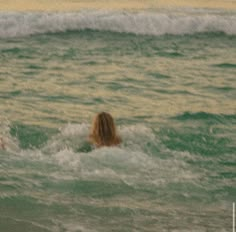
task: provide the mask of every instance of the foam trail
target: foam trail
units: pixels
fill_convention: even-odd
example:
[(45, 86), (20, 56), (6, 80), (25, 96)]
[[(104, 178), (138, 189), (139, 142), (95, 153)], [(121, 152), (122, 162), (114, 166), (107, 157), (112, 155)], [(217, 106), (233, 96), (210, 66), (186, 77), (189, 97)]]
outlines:
[(80, 11), (82, 12), (64, 13), (66, 12), (56, 13), (34, 13), (30, 12), (24, 13), (0, 13), (0, 38), (10, 38), (40, 34), (48, 33), (65, 32), (69, 30), (77, 31), (87, 29), (103, 31), (109, 31), (123, 33), (131, 33), (145, 35), (155, 35), (155, 36), (167, 34), (175, 35), (201, 33), (206, 32), (223, 32), (230, 35), (236, 35), (236, 15), (232, 13), (226, 14), (221, 14), (218, 12), (211, 12), (211, 14), (204, 12), (192, 14), (192, 12), (180, 14), (181, 13), (167, 12), (141, 12), (137, 13), (129, 12), (105, 11)]

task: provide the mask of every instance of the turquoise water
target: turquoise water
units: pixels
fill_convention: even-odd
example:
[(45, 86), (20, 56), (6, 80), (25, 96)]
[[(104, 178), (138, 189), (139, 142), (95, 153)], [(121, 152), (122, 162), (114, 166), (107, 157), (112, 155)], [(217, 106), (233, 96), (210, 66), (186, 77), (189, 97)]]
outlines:
[[(6, 143), (7, 149), (0, 152), (0, 231), (41, 231), (103, 231), (232, 231), (232, 204), (235, 200), (236, 166), (235, 152), (236, 148), (236, 81), (236, 19), (235, 12), (192, 10), (170, 12), (165, 10), (158, 12), (151, 11), (137, 12), (85, 11), (74, 13), (0, 13), (0, 104), (1, 134)], [(122, 147), (91, 150), (87, 142), (91, 122), (95, 114), (100, 111), (108, 111), (114, 116), (123, 142)]]

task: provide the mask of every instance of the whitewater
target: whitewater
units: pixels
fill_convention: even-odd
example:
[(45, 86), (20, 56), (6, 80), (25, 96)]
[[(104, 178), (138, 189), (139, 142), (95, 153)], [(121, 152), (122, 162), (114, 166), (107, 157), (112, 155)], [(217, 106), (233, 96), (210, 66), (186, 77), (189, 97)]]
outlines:
[(199, 33), (210, 32), (223, 32), (230, 35), (235, 35), (236, 31), (236, 18), (235, 14), (230, 12), (222, 13), (216, 10), (212, 10), (211, 12), (203, 10), (192, 10), (194, 9), (183, 12), (153, 12), (146, 11), (142, 12), (102, 11), (84, 11), (68, 13), (59, 12), (57, 13), (31, 13), (25, 12), (0, 13), (0, 37), (3, 38), (32, 35), (36, 34), (75, 31), (87, 29), (102, 31), (110, 31), (124, 33), (130, 33), (144, 35), (159, 35), (170, 34), (175, 35)]

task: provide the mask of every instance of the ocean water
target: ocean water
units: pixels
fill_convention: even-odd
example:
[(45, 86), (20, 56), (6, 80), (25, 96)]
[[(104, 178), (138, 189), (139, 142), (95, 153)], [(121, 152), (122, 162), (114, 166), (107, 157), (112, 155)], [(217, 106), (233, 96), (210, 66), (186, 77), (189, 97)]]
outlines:
[[(0, 133), (6, 144), (6, 150), (0, 150), (0, 231), (7, 232), (68, 232), (91, 231), (106, 232), (115, 231), (123, 232), (128, 231), (221, 232), (232, 231), (232, 204), (236, 199), (236, 102), (236, 14), (234, 10), (181, 8), (156, 10), (81, 10), (77, 12), (0, 12)], [(92, 119), (99, 111), (108, 111), (113, 115), (123, 142), (120, 147), (92, 150), (87, 142)]]

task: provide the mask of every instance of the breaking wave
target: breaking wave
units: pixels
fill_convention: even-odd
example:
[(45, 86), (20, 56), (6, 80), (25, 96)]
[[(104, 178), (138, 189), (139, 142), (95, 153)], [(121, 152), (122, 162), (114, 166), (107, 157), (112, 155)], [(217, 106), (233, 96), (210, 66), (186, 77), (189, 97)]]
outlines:
[(131, 33), (141, 35), (153, 35), (155, 36), (168, 34), (175, 35), (214, 32), (222, 32), (231, 35), (236, 35), (236, 15), (233, 13), (224, 14), (217, 12), (206, 13), (205, 11), (196, 13), (190, 12), (186, 13), (170, 12), (128, 12), (106, 11), (81, 11), (79, 12), (56, 12), (50, 13), (36, 12), (38, 13), (30, 12), (8, 12), (0, 13), (0, 38), (10, 38), (26, 36), (38, 34), (63, 32), (70, 31), (78, 31), (88, 29), (102, 31), (109, 31), (123, 33)]

